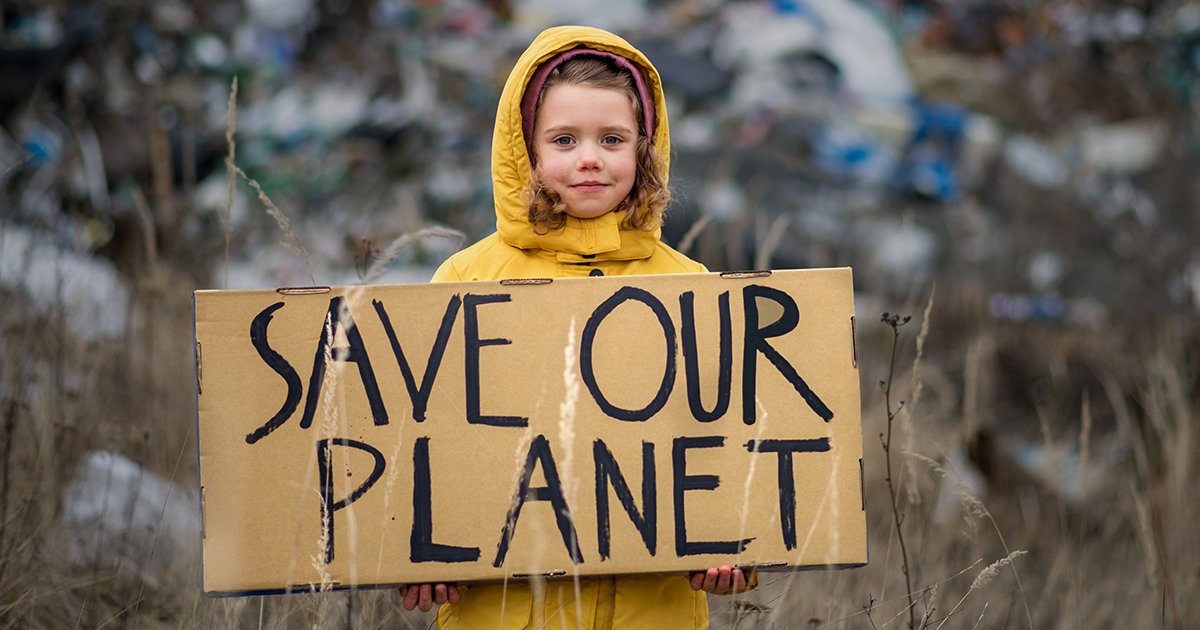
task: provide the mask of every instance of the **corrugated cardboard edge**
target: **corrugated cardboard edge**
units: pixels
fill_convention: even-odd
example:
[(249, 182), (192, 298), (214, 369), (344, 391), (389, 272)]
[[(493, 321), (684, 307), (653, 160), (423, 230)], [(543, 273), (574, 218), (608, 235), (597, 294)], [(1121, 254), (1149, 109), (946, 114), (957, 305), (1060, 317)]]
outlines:
[(856, 321), (855, 316), (851, 316), (850, 320), (851, 330), (851, 336), (853, 355), (852, 353), (853, 361), (853, 366), (857, 371), (858, 367), (857, 340), (856, 329)]
[[(859, 369), (858, 360), (856, 319), (857, 311), (850, 319), (853, 367), (856, 373)], [(865, 497), (865, 469), (864, 458), (860, 456), (859, 461), (860, 485), (860, 499), (864, 522), (867, 520)], [(870, 540), (869, 535), (865, 542), (866, 562), (859, 565), (852, 565), (845, 567), (834, 567), (837, 568), (855, 568), (865, 566), (870, 562)], [(860, 390), (860, 414), (860, 435), (863, 427), (862, 421), (861, 404), (862, 394)], [(851, 286), (853, 291), (853, 268), (846, 267), (851, 276)], [(864, 445), (863, 451), (865, 456), (865, 440), (860, 436), (860, 443)]]
[[(202, 367), (201, 362), (202, 358), (198, 335), (196, 291), (192, 291), (193, 334), (193, 364), (196, 370), (195, 381), (196, 410), (195, 429), (197, 438), (196, 443), (196, 455), (198, 479), (203, 479), (200, 470), (201, 459), (200, 454), (200, 398), (202, 390)], [(211, 595), (203, 588), (204, 582), (204, 541), (206, 537), (204, 499), (204, 488), (201, 484), (198, 494), (198, 503), (196, 507), (199, 511), (201, 540), (201, 580), (202, 590), (207, 595)]]

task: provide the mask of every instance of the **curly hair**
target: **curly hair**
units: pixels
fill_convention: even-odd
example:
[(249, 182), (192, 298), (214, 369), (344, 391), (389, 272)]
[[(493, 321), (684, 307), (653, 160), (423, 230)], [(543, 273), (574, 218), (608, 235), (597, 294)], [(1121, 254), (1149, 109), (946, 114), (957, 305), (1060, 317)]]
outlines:
[[(670, 200), (671, 194), (666, 182), (666, 164), (646, 132), (641, 100), (631, 75), (611, 61), (601, 57), (588, 55), (568, 59), (549, 73), (538, 96), (537, 105), (539, 111), (546, 92), (555, 85), (568, 85), (616, 90), (626, 94), (634, 108), (634, 117), (638, 122), (638, 138), (636, 144), (636, 173), (634, 185), (629, 198), (617, 208), (625, 213), (621, 223), (623, 228), (651, 231), (659, 227), (664, 211)], [(566, 205), (557, 193), (544, 185), (536, 154), (531, 151), (532, 172), (529, 184), (521, 195), (528, 208), (528, 219), (537, 233), (542, 234), (563, 228), (566, 223)]]

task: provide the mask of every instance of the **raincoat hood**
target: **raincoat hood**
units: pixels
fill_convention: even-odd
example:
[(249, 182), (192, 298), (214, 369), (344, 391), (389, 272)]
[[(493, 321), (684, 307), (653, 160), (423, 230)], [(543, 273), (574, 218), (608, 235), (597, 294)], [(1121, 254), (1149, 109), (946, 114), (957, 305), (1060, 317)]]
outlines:
[(539, 249), (556, 253), (558, 260), (565, 263), (583, 260), (635, 260), (649, 257), (655, 250), (662, 230), (645, 231), (621, 228), (622, 212), (612, 212), (590, 219), (567, 217), (565, 228), (538, 235), (528, 220), (528, 209), (520, 196), (531, 176), (531, 162), (523, 129), (522, 102), (526, 91), (540, 66), (561, 53), (580, 47), (612, 53), (628, 59), (639, 69), (654, 104), (653, 142), (668, 167), (670, 143), (667, 116), (660, 78), (657, 71), (646, 57), (623, 39), (605, 31), (589, 27), (563, 26), (543, 31), (518, 60), (505, 85), (497, 112), (493, 141), (492, 174), (498, 234), (505, 243), (523, 250)]

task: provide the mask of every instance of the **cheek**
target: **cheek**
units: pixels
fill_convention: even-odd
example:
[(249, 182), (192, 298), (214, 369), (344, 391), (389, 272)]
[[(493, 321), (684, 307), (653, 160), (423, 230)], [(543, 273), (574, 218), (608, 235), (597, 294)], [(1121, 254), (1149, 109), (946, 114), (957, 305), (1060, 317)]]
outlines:
[(623, 179), (627, 179), (631, 187), (637, 175), (637, 166), (636, 155), (631, 154), (625, 159), (621, 161), (620, 167), (621, 171), (620, 174)]
[(543, 183), (552, 188), (557, 188), (563, 184), (570, 172), (570, 167), (562, 160), (556, 160), (552, 158), (547, 160), (543, 160), (540, 165), (542, 175)]

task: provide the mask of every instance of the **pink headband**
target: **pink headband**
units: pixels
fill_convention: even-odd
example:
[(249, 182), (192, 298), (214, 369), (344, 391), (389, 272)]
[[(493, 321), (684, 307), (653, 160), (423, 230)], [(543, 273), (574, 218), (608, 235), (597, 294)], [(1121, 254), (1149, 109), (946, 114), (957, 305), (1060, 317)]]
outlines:
[(527, 146), (532, 146), (537, 101), (547, 77), (552, 70), (571, 58), (582, 55), (597, 56), (611, 60), (619, 67), (629, 72), (633, 77), (641, 101), (647, 138), (653, 139), (655, 120), (654, 103), (643, 77), (637, 66), (628, 59), (622, 56), (581, 46), (564, 52), (548, 60), (535, 71), (528, 85), (521, 104), (522, 128)]

